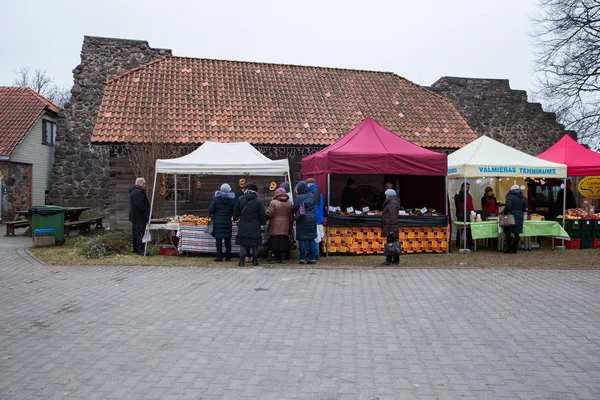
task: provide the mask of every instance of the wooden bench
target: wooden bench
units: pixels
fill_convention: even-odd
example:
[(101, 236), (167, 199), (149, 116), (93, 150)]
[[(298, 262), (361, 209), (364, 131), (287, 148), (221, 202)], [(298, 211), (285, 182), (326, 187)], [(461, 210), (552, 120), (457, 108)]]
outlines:
[(72, 229), (78, 229), (80, 234), (89, 233), (93, 224), (96, 229), (102, 229), (103, 217), (97, 217), (93, 218), (75, 221), (69, 221), (64, 223), (65, 236), (69, 236)]
[(15, 233), (15, 228), (26, 227), (30, 226), (29, 225), (29, 221), (25, 219), (20, 220), (10, 221), (5, 222), (6, 228), (6, 232), (5, 236), (16, 236)]

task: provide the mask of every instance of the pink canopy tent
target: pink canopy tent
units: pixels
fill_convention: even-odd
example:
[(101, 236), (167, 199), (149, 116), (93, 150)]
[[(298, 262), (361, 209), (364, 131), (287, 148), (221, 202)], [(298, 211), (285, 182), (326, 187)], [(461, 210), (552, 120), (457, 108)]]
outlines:
[(600, 175), (600, 154), (586, 148), (567, 135), (564, 135), (560, 140), (547, 150), (537, 156), (538, 158), (567, 165), (567, 176), (596, 176)]
[(318, 187), (325, 187), (327, 183), (327, 175), (332, 174), (381, 174), (443, 176), (447, 176), (447, 155), (428, 150), (409, 142), (395, 134), (385, 129), (369, 117), (368, 117), (353, 130), (335, 143), (320, 151), (302, 159), (302, 178), (315, 177)]

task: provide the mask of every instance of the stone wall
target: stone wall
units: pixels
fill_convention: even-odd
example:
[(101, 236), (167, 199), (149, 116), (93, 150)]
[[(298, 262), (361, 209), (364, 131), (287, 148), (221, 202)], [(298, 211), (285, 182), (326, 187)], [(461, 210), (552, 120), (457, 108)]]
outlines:
[(527, 95), (525, 91), (511, 89), (508, 80), (443, 77), (433, 84), (429, 89), (451, 100), (459, 112), (478, 136), (486, 135), (494, 139), (532, 155), (536, 155), (546, 150), (566, 133), (574, 135), (574, 132), (566, 132), (563, 125), (557, 123), (555, 114), (543, 110), (541, 104), (528, 102)]
[(13, 220), (13, 211), (20, 210), (24, 210), (28, 209), (30, 205), (31, 193), (30, 178), (31, 180), (31, 165), (18, 163), (6, 162), (0, 163), (0, 169), (4, 178), (3, 185), (8, 186), (9, 193), (3, 196), (2, 207), (2, 220)]
[(72, 97), (59, 112), (59, 120), (57, 126), (57, 138), (52, 187), (47, 199), (54, 204), (68, 206), (90, 206), (95, 211), (108, 211), (111, 197), (109, 158), (108, 146), (92, 146), (91, 137), (98, 108), (101, 102), (105, 83), (109, 78), (115, 76), (160, 57), (171, 55), (171, 50), (149, 48), (147, 41), (126, 40), (85, 36), (81, 53), (81, 62), (73, 71), (74, 84), (71, 90)]

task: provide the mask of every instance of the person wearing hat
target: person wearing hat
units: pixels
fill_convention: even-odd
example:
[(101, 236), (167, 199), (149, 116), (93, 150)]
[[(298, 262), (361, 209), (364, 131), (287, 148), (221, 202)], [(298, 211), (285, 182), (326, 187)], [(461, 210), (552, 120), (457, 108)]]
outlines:
[(236, 242), (240, 247), (240, 257), (239, 266), (244, 268), (246, 254), (251, 255), (254, 267), (258, 265), (258, 248), (262, 243), (262, 239), (261, 226), (266, 224), (266, 214), (263, 201), (257, 195), (258, 189), (257, 185), (253, 183), (247, 183), (245, 192), (243, 196), (239, 197), (234, 207), (233, 220), (238, 221), (238, 233), (236, 238)]
[(133, 252), (143, 256), (145, 255), (145, 249), (142, 240), (145, 233), (146, 225), (149, 219), (150, 209), (150, 204), (146, 195), (146, 180), (142, 177), (136, 179), (135, 183), (129, 190), (130, 207), (129, 220), (132, 224), (132, 240)]
[(235, 194), (231, 192), (231, 188), (229, 184), (225, 183), (221, 185), (220, 190), (216, 191), (213, 199), (209, 207), (209, 218), (211, 218), (213, 223), (213, 231), (212, 235), (216, 241), (216, 262), (221, 262), (223, 258), (223, 241), (225, 244), (225, 260), (230, 261), (231, 257), (232, 218), (235, 201)]
[(290, 227), (293, 222), (292, 211), (292, 205), (289, 201), (289, 197), (284, 188), (276, 188), (275, 194), (266, 211), (267, 218), (270, 222), (268, 231), (269, 237), (269, 263), (277, 262), (284, 263), (285, 255), (289, 248), (289, 237)]
[[(296, 248), (296, 242), (295, 225), (292, 217), (292, 222), (290, 226), (290, 229), (288, 237), (289, 240), (288, 247), (285, 254), (285, 259), (288, 260), (291, 258), (291, 250)], [(279, 188), (283, 188), (288, 196), (288, 201), (293, 208), (293, 196), (291, 192), (290, 185), (287, 181), (283, 181), (285, 182), (280, 183)]]
[(343, 211), (350, 207), (356, 210), (358, 207), (358, 198), (357, 194), (355, 190), (357, 186), (353, 178), (349, 178), (346, 185), (343, 191), (341, 196), (341, 200)]
[(504, 214), (513, 214), (515, 221), (515, 225), (510, 227), (505, 227), (504, 232), (506, 236), (506, 248), (504, 252), (508, 254), (512, 253), (516, 254), (518, 245), (520, 240), (520, 235), (523, 231), (524, 215), (526, 208), (526, 203), (524, 193), (517, 184), (514, 184), (506, 195), (506, 202), (504, 210)]
[(314, 251), (316, 244), (314, 241), (317, 235), (316, 230), (316, 219), (314, 195), (309, 191), (305, 181), (301, 181), (296, 185), (297, 201), (294, 203), (293, 210), (294, 215), (298, 210), (302, 203), (305, 210), (305, 215), (300, 219), (296, 221), (296, 237), (299, 242), (299, 264), (316, 264), (316, 254)]
[[(382, 218), (382, 236), (387, 236), (387, 243), (392, 243), (398, 241), (398, 224), (399, 204), (397, 198), (397, 193), (392, 189), (388, 189), (385, 191), (386, 199), (383, 205)], [(386, 260), (382, 264), (384, 265), (399, 264), (399, 255), (397, 256), (386, 256)]]

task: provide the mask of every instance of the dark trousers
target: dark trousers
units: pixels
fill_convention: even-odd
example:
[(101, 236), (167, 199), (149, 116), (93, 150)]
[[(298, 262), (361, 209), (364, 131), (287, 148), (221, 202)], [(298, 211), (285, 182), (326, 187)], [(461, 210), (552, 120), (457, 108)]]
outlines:
[[(389, 233), (387, 237), (387, 243), (391, 243), (399, 241), (397, 239), (398, 236), (397, 233)], [(399, 263), (399, 255), (395, 256), (386, 256), (386, 261), (392, 263)]]
[(505, 233), (506, 237), (506, 250), (516, 253), (517, 252), (517, 248), (520, 241), (520, 237), (519, 233)]
[[(459, 248), (463, 247), (461, 245), (461, 235), (463, 232), (464, 227), (459, 227), (457, 228), (456, 239), (457, 247)], [(473, 242), (472, 233), (470, 228), (467, 228), (467, 234), (466, 232), (467, 238), (467, 246), (469, 247), (473, 247)]]
[(145, 231), (146, 223), (132, 223), (132, 239), (133, 251), (138, 254), (143, 255), (144, 253), (144, 246), (142, 241)]
[(247, 247), (245, 246), (240, 246), (240, 259), (244, 259), (248, 253), (254, 260), (258, 259), (258, 246)]
[(231, 239), (230, 237), (228, 238), (216, 238), (216, 249), (217, 259), (221, 260), (223, 257), (223, 240), (225, 243), (225, 257), (226, 261), (230, 261), (231, 259)]

